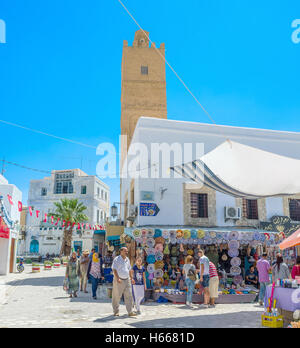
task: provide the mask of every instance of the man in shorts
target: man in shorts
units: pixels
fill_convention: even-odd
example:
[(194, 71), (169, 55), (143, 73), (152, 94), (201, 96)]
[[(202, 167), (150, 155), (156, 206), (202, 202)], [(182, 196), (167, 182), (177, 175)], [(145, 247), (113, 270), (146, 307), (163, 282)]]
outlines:
[(200, 281), (204, 289), (204, 304), (200, 305), (200, 308), (208, 308), (210, 303), (209, 281), (210, 280), (209, 271), (209, 259), (205, 256), (204, 251), (200, 249), (198, 252), (200, 267), (199, 273), (200, 275)]

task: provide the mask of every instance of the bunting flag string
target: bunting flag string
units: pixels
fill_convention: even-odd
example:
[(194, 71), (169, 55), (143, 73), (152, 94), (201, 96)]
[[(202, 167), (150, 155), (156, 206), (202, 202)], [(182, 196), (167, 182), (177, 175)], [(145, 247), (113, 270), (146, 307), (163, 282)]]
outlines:
[[(60, 218), (57, 218), (56, 223), (53, 216), (50, 216), (50, 221), (52, 225), (59, 226), (59, 228), (69, 228), (72, 223), (72, 228), (74, 228), (76, 224), (74, 221), (73, 223), (70, 221), (62, 220), (62, 222)], [(92, 225), (89, 223), (78, 223), (77, 225), (79, 230), (105, 230), (107, 226), (103, 226), (98, 224)], [(21, 201), (17, 201), (18, 211), (21, 213), (23, 210), (23, 205)], [(11, 195), (7, 194), (7, 198), (10, 205), (14, 206), (13, 198)], [(47, 223), (48, 223), (49, 214), (45, 213), (44, 214), (44, 219), (42, 216), (42, 221), (40, 222)], [(39, 219), (41, 212), (41, 211), (36, 209), (35, 211), (35, 215), (36, 219)], [(30, 216), (33, 217), (33, 207), (29, 205), (28, 210)], [(29, 227), (34, 227), (32, 226), (28, 226)], [(26, 227), (26, 226), (22, 226), (22, 227)], [(60, 227), (59, 225), (60, 222)]]

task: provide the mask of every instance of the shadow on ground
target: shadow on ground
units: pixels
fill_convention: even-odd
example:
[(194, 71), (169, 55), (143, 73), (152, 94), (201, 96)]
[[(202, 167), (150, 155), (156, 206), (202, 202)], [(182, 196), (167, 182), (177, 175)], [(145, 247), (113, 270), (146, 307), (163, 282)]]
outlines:
[(21, 285), (24, 286), (39, 286), (43, 287), (47, 286), (56, 287), (63, 287), (64, 277), (60, 276), (56, 276), (58, 277), (53, 277), (31, 278), (16, 280), (5, 283), (8, 285), (15, 286)]
[[(243, 311), (245, 312), (233, 313), (224, 313), (208, 315), (200, 315), (170, 318), (147, 320), (145, 318), (141, 317), (130, 318), (131, 322), (126, 324), (134, 328), (260, 328), (260, 313)], [(95, 320), (94, 323), (101, 323), (110, 322), (115, 319), (112, 315), (104, 318)], [(124, 316), (124, 318), (128, 318), (128, 316)], [(122, 319), (123, 317), (119, 317), (118, 319)]]

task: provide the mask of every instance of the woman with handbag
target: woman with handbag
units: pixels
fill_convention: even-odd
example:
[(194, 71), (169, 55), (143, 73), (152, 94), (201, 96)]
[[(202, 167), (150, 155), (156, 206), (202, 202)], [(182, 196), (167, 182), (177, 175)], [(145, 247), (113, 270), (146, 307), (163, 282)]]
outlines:
[(77, 293), (79, 290), (79, 286), (80, 266), (78, 258), (77, 260), (77, 256), (76, 252), (73, 252), (68, 263), (66, 270), (65, 282), (68, 283), (68, 293), (70, 294), (70, 298), (72, 298), (72, 296), (77, 297)]
[(193, 293), (195, 288), (196, 276), (196, 268), (193, 263), (194, 260), (192, 256), (188, 256), (183, 267), (183, 273), (185, 277), (185, 281), (188, 289), (186, 303), (187, 306), (192, 307), (192, 301)]

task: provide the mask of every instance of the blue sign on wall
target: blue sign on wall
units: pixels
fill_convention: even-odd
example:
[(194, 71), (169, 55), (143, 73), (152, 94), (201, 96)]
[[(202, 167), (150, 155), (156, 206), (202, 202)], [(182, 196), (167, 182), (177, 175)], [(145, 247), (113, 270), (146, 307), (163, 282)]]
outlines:
[(157, 205), (158, 204), (152, 203), (140, 203), (140, 216), (147, 216), (154, 217), (158, 214), (160, 210)]

